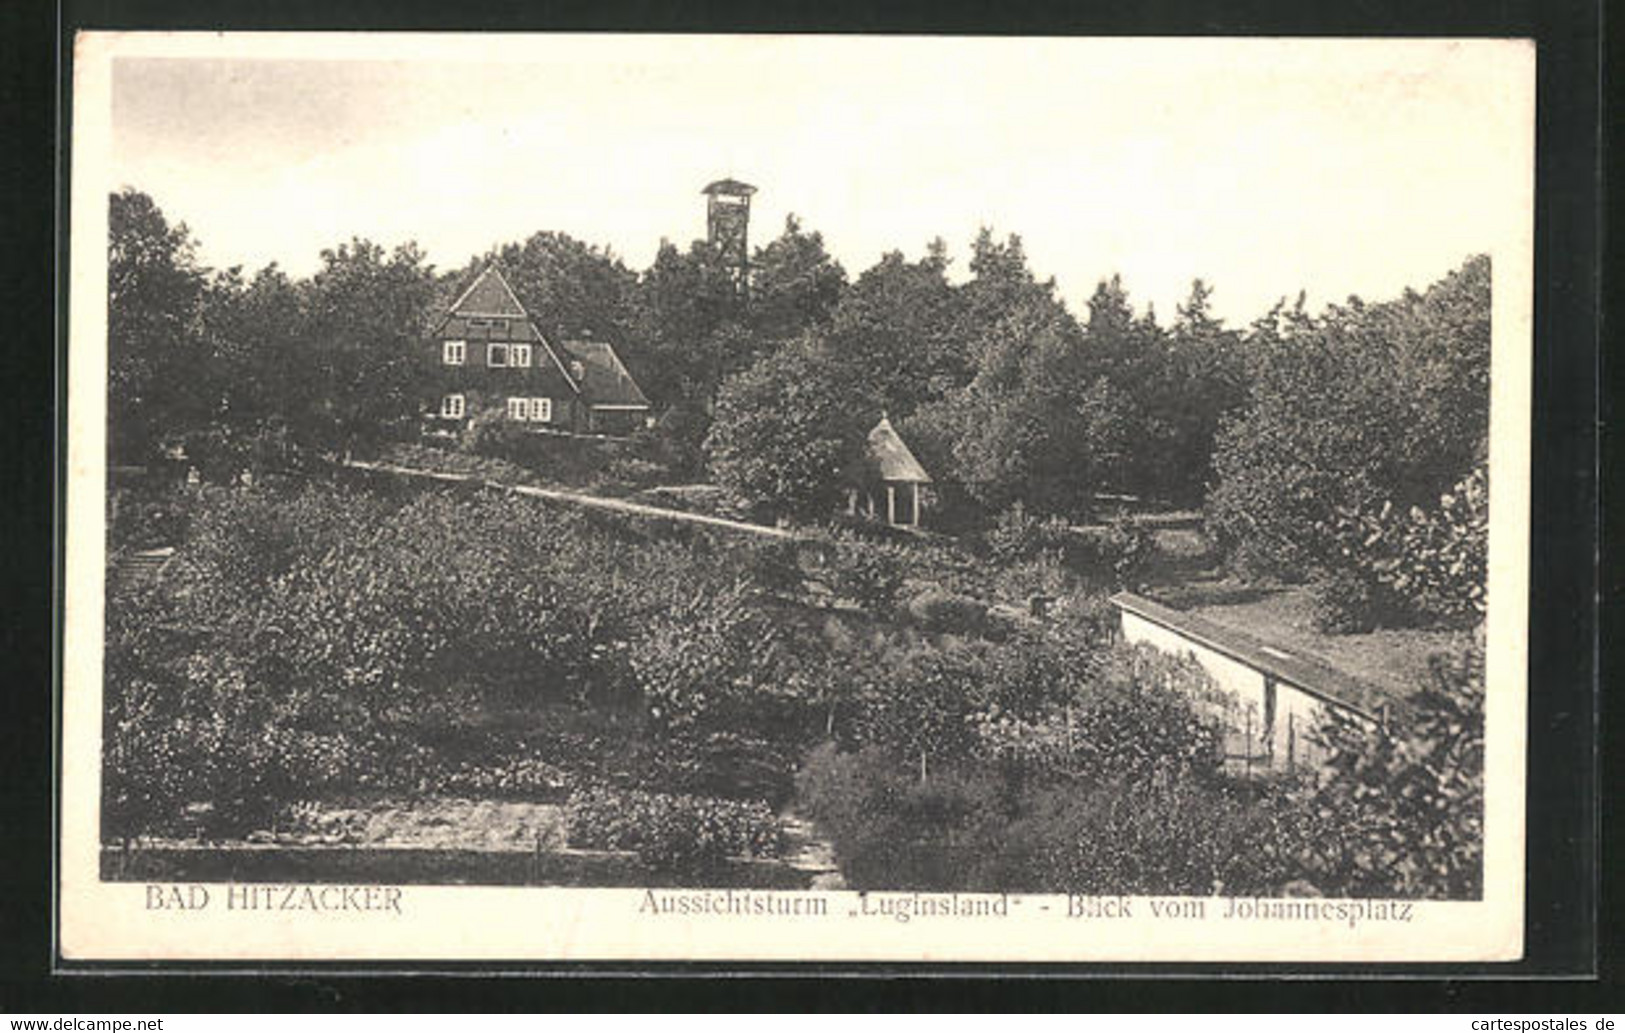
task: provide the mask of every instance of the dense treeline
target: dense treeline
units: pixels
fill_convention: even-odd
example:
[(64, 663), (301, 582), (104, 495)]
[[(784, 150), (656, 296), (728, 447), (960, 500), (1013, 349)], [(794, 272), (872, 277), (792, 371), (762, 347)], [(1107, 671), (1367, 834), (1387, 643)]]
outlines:
[[(442, 307), (488, 263), (496, 260), (546, 334), (611, 339), (662, 411), (697, 473), (706, 434), (730, 398), (798, 387), (840, 395), (839, 405), (803, 418), (794, 405), (782, 408), (784, 449), (802, 447), (796, 428), (830, 446), (815, 475), (824, 482), (867, 427), (882, 410), (908, 425), (949, 481), (995, 510), (1019, 498), (1040, 509), (1069, 512), (1086, 507), (1094, 490), (1111, 488), (1198, 502), (1217, 417), (1239, 399), (1235, 341), (1207, 313), (1208, 288), (1198, 282), (1172, 329), (1134, 313), (1119, 282), (1102, 283), (1082, 324), (1029, 268), (1018, 237), (999, 240), (985, 228), (973, 243), (968, 282), (951, 284), (945, 244), (934, 240), (916, 263), (893, 251), (852, 281), (815, 233), (790, 217), (779, 236), (755, 250), (749, 299), (737, 298), (726, 271), (704, 241), (683, 249), (664, 242), (648, 270), (635, 272), (611, 252), (548, 231), (499, 247), (455, 270), (437, 273), (413, 244), (390, 251), (357, 239), (323, 252), (321, 270), (300, 282), (272, 266), (255, 274), (201, 269), (186, 227), (171, 225), (148, 197), (130, 189), (112, 197), (112, 340), (115, 446), (131, 457), (189, 431), (226, 428), (240, 437), (274, 433), (311, 447), (353, 448), (410, 423), (420, 401), (409, 392), (410, 349)], [(739, 457), (724, 426), (710, 445), (714, 472), (726, 483)], [(1154, 461), (1168, 452), (1202, 458), (1189, 468)], [(811, 378), (794, 356), (823, 356)], [(782, 437), (768, 432), (764, 452), (771, 460)]]
[(1212, 534), (1245, 575), (1316, 580), (1328, 627), (1471, 617), (1480, 603), (1469, 584), (1482, 567), (1482, 472), (1487, 452), (1489, 260), (1479, 256), (1422, 293), (1375, 305), (1353, 298), (1318, 315), (1282, 304), (1243, 330), (1229, 329), (1211, 313), (1212, 288), (1198, 280), (1167, 326), (1135, 307), (1119, 277), (1100, 282), (1080, 319), (1030, 267), (1019, 238), (982, 230), (972, 243), (968, 279), (952, 282), (945, 243), (933, 240), (917, 262), (893, 251), (853, 279), (827, 252), (821, 235), (790, 217), (779, 236), (755, 250), (749, 297), (740, 297), (708, 244), (662, 245), (649, 269), (637, 273), (611, 252), (550, 231), (496, 248), (455, 271), (437, 272), (411, 243), (390, 251), (358, 239), (322, 252), (322, 267), (308, 280), (293, 280), (273, 265), (254, 274), (201, 269), (185, 226), (172, 226), (147, 196), (129, 189), (112, 197), (110, 404), (115, 455), (136, 460), (177, 439), (203, 469), (348, 451), (412, 432), (423, 400), (414, 383), (415, 348), (439, 311), (490, 261), (497, 261), (546, 334), (611, 339), (662, 415), (651, 437), (671, 479), (708, 478), (763, 514), (823, 515), (875, 418), (886, 412), (934, 475), (939, 525), (986, 529), (1007, 510), (1084, 521), (1102, 492), (1205, 510)]

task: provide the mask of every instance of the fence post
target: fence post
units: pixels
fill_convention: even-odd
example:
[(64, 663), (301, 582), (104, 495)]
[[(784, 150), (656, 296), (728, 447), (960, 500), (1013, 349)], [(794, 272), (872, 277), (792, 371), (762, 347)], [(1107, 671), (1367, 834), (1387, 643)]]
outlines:
[(1288, 717), (1288, 730), (1287, 745), (1288, 767), (1289, 774), (1295, 770), (1295, 713), (1289, 712)]
[(1244, 776), (1250, 780), (1252, 763), (1252, 722), (1253, 712), (1250, 705), (1245, 712), (1244, 751)]

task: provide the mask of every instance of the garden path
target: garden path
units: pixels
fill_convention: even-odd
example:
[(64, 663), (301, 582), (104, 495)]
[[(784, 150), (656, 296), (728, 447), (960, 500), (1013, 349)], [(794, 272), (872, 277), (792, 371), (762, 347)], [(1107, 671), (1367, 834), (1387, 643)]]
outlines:
[(798, 537), (796, 533), (786, 529), (654, 506), (566, 490), (495, 482), (467, 474), (424, 470), (392, 464), (351, 459), (345, 464), (355, 468), (460, 483), (476, 483), (518, 494), (577, 505), (614, 511), (637, 516), (700, 524), (736, 531), (789, 540)]

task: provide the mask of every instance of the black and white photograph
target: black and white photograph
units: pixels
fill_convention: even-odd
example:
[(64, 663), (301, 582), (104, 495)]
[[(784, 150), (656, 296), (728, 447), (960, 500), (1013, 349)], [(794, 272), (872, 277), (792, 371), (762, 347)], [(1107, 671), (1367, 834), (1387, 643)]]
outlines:
[(85, 958), (724, 958), (940, 960), (1511, 960), (1521, 956), (1534, 47), (1514, 40), (1284, 40), (86, 33), (76, 53), (62, 898), (64, 953)]

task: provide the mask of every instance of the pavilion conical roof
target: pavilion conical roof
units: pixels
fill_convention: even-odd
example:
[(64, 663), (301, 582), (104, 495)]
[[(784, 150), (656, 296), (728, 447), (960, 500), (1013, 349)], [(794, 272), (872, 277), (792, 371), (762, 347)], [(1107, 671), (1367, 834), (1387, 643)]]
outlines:
[(931, 483), (931, 478), (893, 427), (888, 418), (883, 416), (879, 422), (869, 433), (867, 441), (867, 460), (877, 470), (881, 480)]

